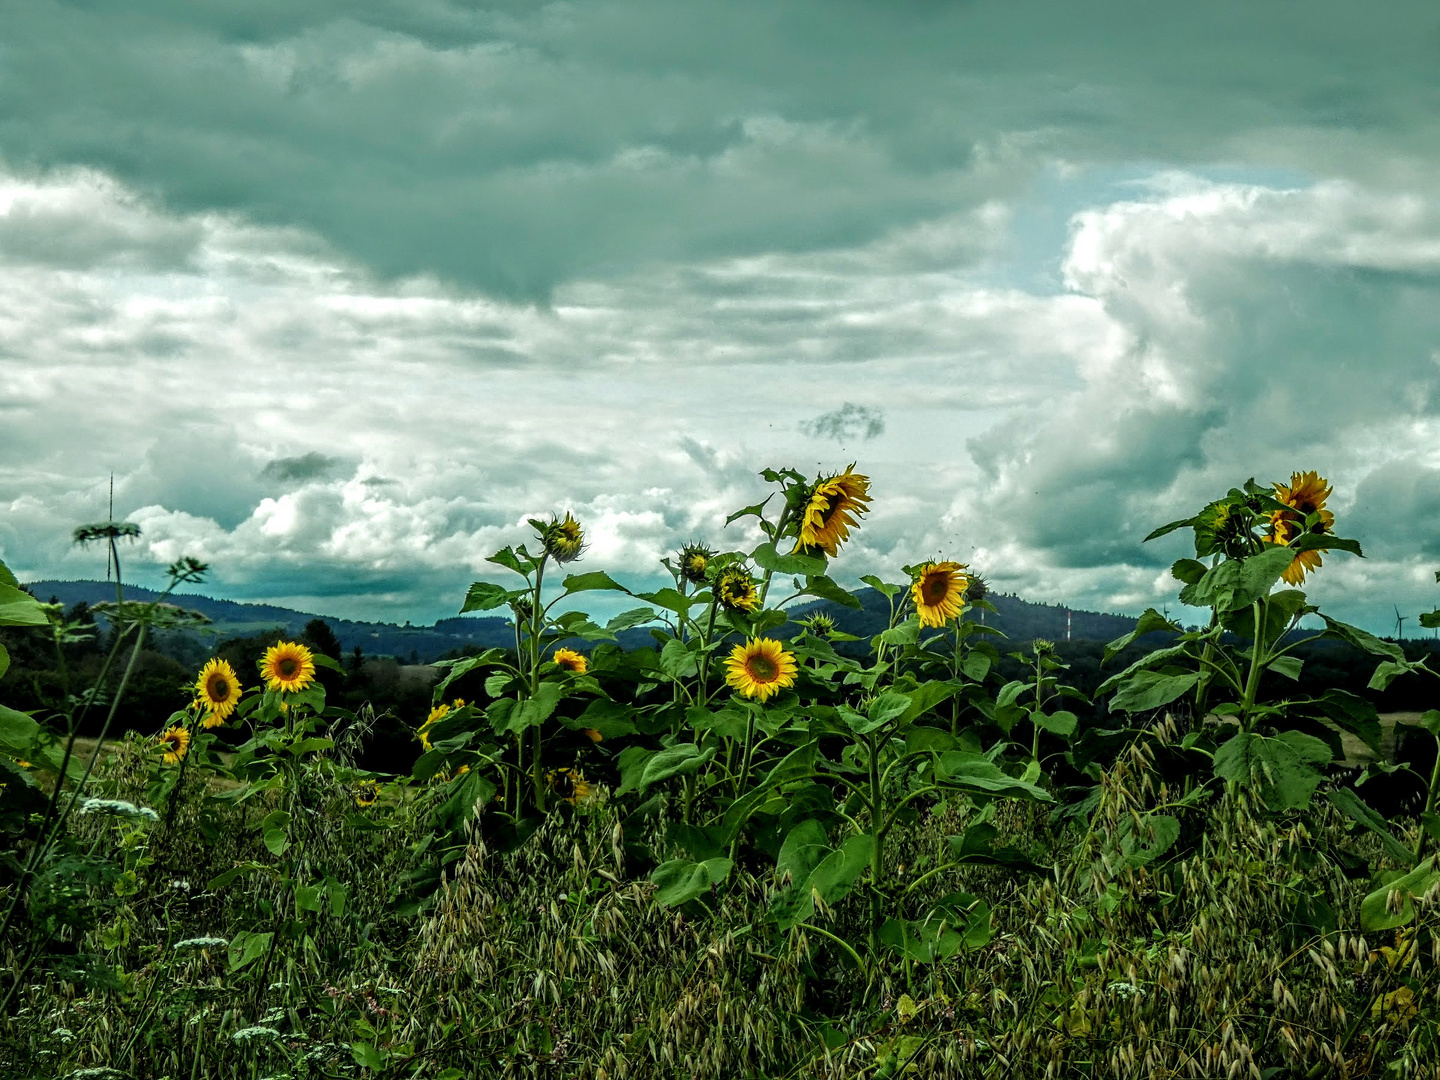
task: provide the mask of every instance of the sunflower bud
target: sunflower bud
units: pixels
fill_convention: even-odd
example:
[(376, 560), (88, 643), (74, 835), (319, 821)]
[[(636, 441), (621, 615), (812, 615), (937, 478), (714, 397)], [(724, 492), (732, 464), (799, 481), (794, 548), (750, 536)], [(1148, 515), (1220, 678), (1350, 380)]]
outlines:
[(971, 571), (967, 576), (968, 584), (964, 593), (964, 599), (966, 603), (972, 603), (986, 598), (989, 593), (988, 581), (982, 576)]
[(828, 637), (836, 631), (836, 624), (833, 618), (828, 615), (821, 613), (811, 617), (805, 625), (811, 634), (823, 638)]
[(707, 579), (706, 575), (715, 552), (704, 545), (697, 543), (685, 544), (677, 557), (681, 573), (685, 580), (698, 585), (704, 584)]
[(546, 554), (562, 565), (579, 558), (584, 546), (584, 532), (580, 524), (568, 511), (562, 519), (554, 518), (542, 529), (540, 537)]

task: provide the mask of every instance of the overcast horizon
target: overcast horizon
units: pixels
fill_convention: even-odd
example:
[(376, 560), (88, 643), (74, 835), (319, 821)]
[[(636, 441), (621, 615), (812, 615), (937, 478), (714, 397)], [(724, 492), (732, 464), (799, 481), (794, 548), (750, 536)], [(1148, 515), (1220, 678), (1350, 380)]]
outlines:
[(931, 557), (959, 558), (1023, 599), (1122, 614), (1177, 603), (1168, 565), (1190, 551), (1183, 533), (1144, 545), (1146, 533), (1242, 483), (1314, 469), (1331, 480), (1337, 532), (1362, 542), (1366, 559), (1331, 553), (1305, 589), (1329, 613), (1382, 633), (1440, 603), (1440, 12), (1431, 5), (1035, 3), (610, 1), (587, 3), (139, 3), (114, 7), (3, 0), (0, 71), (0, 556), (24, 581), (104, 577), (104, 554), (70, 545), (74, 525), (103, 519), (113, 471), (116, 516), (142, 526), (141, 542), (123, 551), (127, 578), (148, 586), (181, 554), (209, 562), (205, 594), (358, 619), (426, 623), (455, 614), (472, 579), (505, 580), (485, 556), (529, 536), (526, 519), (572, 510), (591, 544), (578, 569), (605, 569), (638, 589), (660, 584), (656, 560), (692, 538), (735, 548), (756, 542), (724, 516), (765, 496), (765, 466), (836, 472), (852, 462), (872, 477), (873, 510), (833, 565), (842, 584)]

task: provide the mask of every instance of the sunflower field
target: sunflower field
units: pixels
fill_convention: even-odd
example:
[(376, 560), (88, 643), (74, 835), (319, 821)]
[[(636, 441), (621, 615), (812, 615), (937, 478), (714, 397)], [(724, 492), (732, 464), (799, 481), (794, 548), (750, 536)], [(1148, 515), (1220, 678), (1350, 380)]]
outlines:
[[(1115, 669), (1092, 695), (1069, 684), (1063, 655), (1050, 641), (1011, 642), (986, 623), (986, 582), (958, 561), (924, 561), (861, 580), (889, 605), (886, 628), (864, 639), (839, 628), (860, 600), (831, 574), (871, 507), (870, 481), (853, 467), (817, 477), (767, 468), (770, 496), (719, 521), (761, 541), (737, 551), (696, 540), (662, 561), (672, 584), (642, 592), (585, 563), (586, 527), (569, 513), (531, 521), (533, 539), (490, 556), (499, 578), (470, 585), (460, 611), (506, 614), (514, 645), (442, 663), (429, 715), (412, 718), (419, 758), (408, 776), (367, 772), (355, 764), (376, 716), (328, 705), (321, 675), (336, 662), (293, 640), (276, 643), (250, 672), (215, 658), (197, 672), (187, 703), (146, 731), (105, 739), (145, 638), (187, 617), (166, 601), (110, 604), (111, 653), (96, 685), (71, 687), (53, 715), (0, 712), (0, 1076), (23, 1078), (491, 1078), (1286, 1077), (1440, 1077), (1440, 807), (1440, 761), (1418, 770), (1419, 801), (1382, 814), (1376, 794), (1417, 769), (1385, 758), (1382, 722), (1371, 699), (1338, 689), (1309, 692), (1299, 647), (1327, 638), (1374, 658), (1373, 690), (1437, 674), (1398, 645), (1324, 615), (1301, 588), (1326, 560), (1361, 554), (1336, 528), (1327, 481), (1310, 471), (1267, 486), (1250, 481), (1149, 537), (1187, 530), (1195, 553), (1171, 567), (1180, 602), (1209, 616), (1189, 628), (1151, 609), (1105, 651)], [(75, 630), (0, 567), (0, 625), (42, 628), (60, 648)], [(201, 580), (207, 568), (188, 558), (170, 567), (170, 588)], [(589, 592), (624, 610), (601, 624), (582, 610)], [(94, 717), (109, 718), (93, 748), (75, 733)], [(650, 644), (622, 649), (617, 634), (646, 628)], [(1429, 711), (1420, 730), (1440, 740), (1440, 711)]]

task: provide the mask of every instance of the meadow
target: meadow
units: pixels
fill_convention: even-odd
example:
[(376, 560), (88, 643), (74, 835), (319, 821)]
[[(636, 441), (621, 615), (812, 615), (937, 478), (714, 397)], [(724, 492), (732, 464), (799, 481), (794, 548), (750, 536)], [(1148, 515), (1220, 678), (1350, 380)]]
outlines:
[[(145, 731), (110, 731), (146, 638), (187, 623), (169, 597), (104, 605), (113, 630), (100, 676), (33, 714), (0, 706), (0, 1068), (8, 1078), (490, 1078), (1287, 1077), (1440, 1076), (1438, 710), (1416, 717), (1430, 758), (1389, 762), (1373, 695), (1310, 687), (1298, 649), (1330, 638), (1372, 658), (1371, 692), (1436, 675), (1423, 658), (1319, 611), (1301, 588), (1328, 561), (1362, 554), (1337, 531), (1327, 482), (1311, 471), (1266, 486), (1249, 481), (1150, 535), (1188, 534), (1195, 554), (1172, 565), (1178, 599), (1209, 618), (1188, 628), (1151, 609), (1105, 651), (1112, 662), (1140, 639), (1163, 643), (1111, 672), (1092, 697), (1074, 686), (1053, 642), (1010, 642), (985, 622), (987, 583), (963, 563), (930, 559), (861, 580), (889, 601), (886, 628), (862, 641), (822, 613), (791, 621), (797, 604), (860, 605), (832, 574), (871, 506), (869, 479), (853, 467), (816, 477), (765, 469), (770, 495), (715, 524), (716, 538), (738, 521), (761, 541), (740, 551), (693, 541), (662, 561), (673, 584), (642, 592), (587, 564), (585, 525), (567, 513), (531, 521), (534, 538), (491, 555), (498, 579), (470, 585), (460, 610), (507, 614), (514, 644), (443, 663), (428, 715), (412, 719), (421, 752), (409, 776), (380, 775), (357, 765), (377, 715), (326, 702), (325, 672), (340, 665), (299, 641), (276, 641), (250, 671), (215, 657), (196, 671), (189, 702)], [(60, 658), (79, 630), (0, 568), (0, 624), (49, 634)], [(75, 534), (118, 555), (136, 526), (104, 521)], [(625, 597), (626, 610), (601, 624), (578, 608), (596, 591)], [(170, 589), (200, 581), (208, 568), (187, 558), (169, 568)], [(621, 649), (617, 633), (646, 627), (651, 645)], [(1403, 780), (1416, 798), (1385, 799)]]

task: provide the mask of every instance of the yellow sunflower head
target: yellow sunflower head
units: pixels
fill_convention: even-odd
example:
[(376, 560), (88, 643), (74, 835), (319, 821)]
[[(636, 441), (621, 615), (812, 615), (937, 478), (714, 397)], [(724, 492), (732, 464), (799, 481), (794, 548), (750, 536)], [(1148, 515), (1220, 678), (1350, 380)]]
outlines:
[(564, 564), (572, 561), (579, 557), (584, 547), (584, 531), (580, 524), (568, 511), (562, 519), (554, 518), (542, 529), (540, 538), (546, 553), (558, 563)]
[(918, 570), (911, 586), (911, 594), (922, 627), (941, 627), (959, 615), (966, 602), (965, 594), (969, 584), (964, 565), (956, 562), (926, 562)]
[(380, 790), (378, 782), (372, 779), (363, 781), (356, 785), (353, 792), (353, 796), (356, 806), (363, 808), (371, 807), (378, 801)]
[[(1277, 482), (1273, 484), (1276, 499), (1290, 509), (1271, 513), (1269, 533), (1266, 538), (1271, 544), (1288, 544), (1307, 530), (1306, 521), (1313, 513), (1318, 519), (1308, 527), (1308, 531), (1321, 534), (1333, 532), (1334, 516), (1325, 506), (1332, 489), (1327, 481), (1312, 470), (1304, 473), (1294, 472), (1288, 485)], [(1302, 585), (1307, 574), (1322, 566), (1321, 550), (1299, 551), (1281, 576), (1284, 581), (1293, 586)]]
[(858, 517), (868, 512), (870, 479), (866, 476), (855, 472), (853, 463), (844, 472), (818, 481), (812, 489), (802, 514), (796, 550), (817, 547), (830, 557), (836, 557), (839, 545), (848, 539), (850, 528), (858, 526)]
[(163, 760), (167, 764), (175, 764), (181, 761), (186, 755), (190, 741), (190, 733), (184, 726), (174, 725), (169, 728), (159, 736), (157, 740), (164, 752)]
[(582, 654), (573, 650), (561, 648), (555, 651), (552, 658), (557, 668), (566, 671), (576, 674), (585, 674), (588, 669), (588, 659)]
[(197, 703), (207, 712), (202, 722), (204, 727), (209, 728), (223, 724), (234, 711), (241, 697), (241, 688), (237, 677), (229, 662), (221, 659), (211, 659), (200, 671), (195, 687)]
[(726, 662), (726, 682), (741, 695), (764, 702), (785, 688), (794, 685), (798, 668), (794, 655), (783, 649), (781, 643), (775, 639), (762, 638), (749, 641), (735, 646)]
[(301, 643), (281, 641), (267, 650), (259, 665), (261, 674), (271, 691), (299, 692), (309, 687), (315, 678), (316, 668), (311, 650)]
[(714, 586), (715, 595), (720, 605), (729, 610), (750, 613), (759, 606), (759, 593), (755, 582), (748, 570), (741, 566), (731, 566), (722, 571)]
[(579, 769), (563, 767), (546, 773), (546, 778), (550, 790), (567, 803), (575, 805), (590, 798), (592, 789)]
[(691, 543), (684, 546), (677, 557), (681, 573), (685, 580), (697, 585), (704, 584), (707, 579), (707, 571), (714, 556), (714, 551), (699, 543)]

